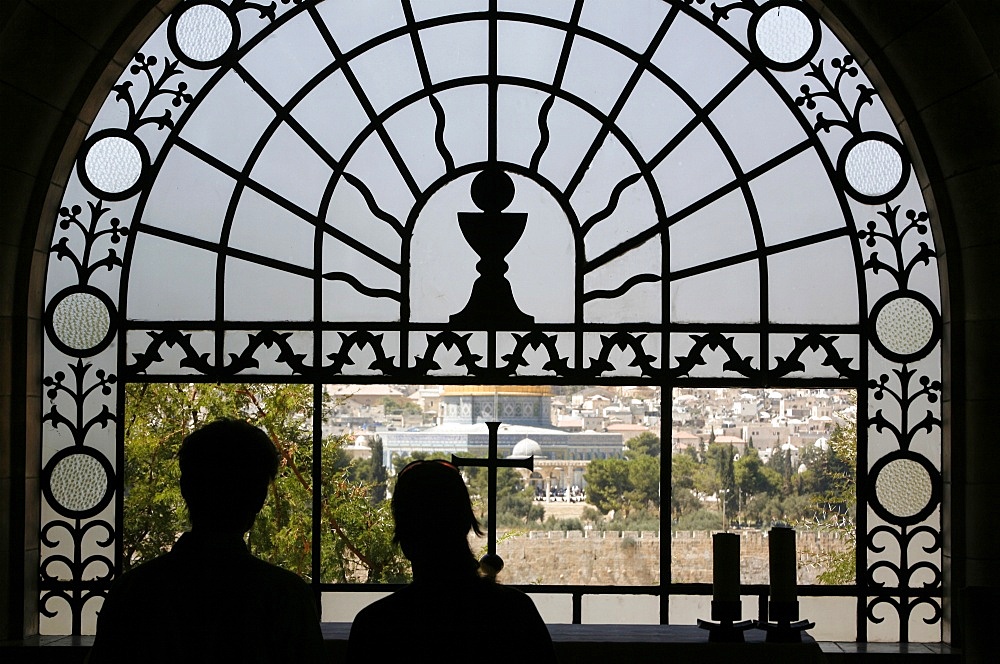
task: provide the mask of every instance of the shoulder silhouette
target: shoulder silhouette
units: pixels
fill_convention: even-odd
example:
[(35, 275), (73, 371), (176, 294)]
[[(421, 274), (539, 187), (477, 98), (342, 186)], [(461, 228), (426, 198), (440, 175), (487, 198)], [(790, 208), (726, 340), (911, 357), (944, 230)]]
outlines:
[(352, 626), (348, 649), (348, 662), (397, 661), (555, 661), (550, 635), (531, 599), (520, 591), (497, 584), (492, 578), (483, 576), (467, 541), (470, 531), (483, 535), (474, 514), (468, 491), (457, 468), (445, 461), (419, 461), (408, 465), (399, 473), (392, 503), (396, 540), (413, 567), (413, 583), (361, 610)]
[(323, 643), (313, 593), (297, 575), (252, 557), (243, 540), (264, 503), (278, 468), (278, 454), (265, 432), (243, 421), (222, 419), (198, 429), (184, 440), (179, 453), (181, 491), (190, 513), (191, 531), (183, 534), (169, 552), (141, 566), (116, 580), (99, 614), (95, 643), (88, 661), (92, 664), (112, 662), (318, 662), (323, 658)]

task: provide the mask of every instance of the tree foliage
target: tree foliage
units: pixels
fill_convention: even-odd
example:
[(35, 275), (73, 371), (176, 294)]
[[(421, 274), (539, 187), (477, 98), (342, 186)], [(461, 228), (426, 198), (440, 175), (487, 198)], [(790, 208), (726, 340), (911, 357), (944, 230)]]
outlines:
[[(126, 570), (165, 552), (187, 526), (186, 510), (180, 493), (177, 452), (184, 437), (201, 425), (221, 417), (240, 417), (265, 430), (281, 456), (278, 476), (270, 488), (270, 495), (247, 538), (249, 549), (257, 556), (311, 579), (313, 573), (312, 562), (313, 466), (315, 462), (312, 433), (313, 413), (312, 386), (264, 384), (150, 384), (131, 384), (126, 387), (125, 438), (125, 502), (123, 542), (123, 565)], [(353, 480), (343, 447), (350, 442), (348, 436), (323, 438), (321, 446), (320, 540), (321, 580), (326, 581), (402, 582), (409, 577), (408, 564), (392, 541), (392, 520), (386, 501), (372, 501), (373, 482)]]

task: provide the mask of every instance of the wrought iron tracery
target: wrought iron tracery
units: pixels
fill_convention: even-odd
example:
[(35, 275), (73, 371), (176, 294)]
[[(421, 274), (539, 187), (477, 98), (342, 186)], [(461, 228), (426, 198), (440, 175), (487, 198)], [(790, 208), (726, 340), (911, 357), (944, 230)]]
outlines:
[[(859, 521), (858, 608), (859, 639), (893, 606), (900, 640), (911, 639), (911, 610), (926, 604), (936, 626), (941, 612), (940, 300), (933, 243), (910, 160), (876, 91), (847, 50), (807, 5), (797, 0), (706, 3), (702, 0), (569, 1), (541, 6), (516, 0), (481, 0), (456, 13), (434, 3), (382, 2), (353, 9), (321, 0), (270, 2), (186, 0), (144, 46), (115, 86), (83, 144), (60, 210), (48, 275), (44, 385), (50, 400), (43, 443), (43, 615), (57, 596), (70, 604), (72, 631), (81, 632), (112, 577), (121, 518), (121, 381), (245, 380), (323, 382), (584, 383), (674, 385), (822, 385), (860, 388), (860, 408)], [(500, 224), (522, 214), (525, 224), (506, 252), (459, 229), (463, 214)], [(472, 300), (495, 294), (501, 281), (513, 289), (504, 315)], [(269, 64), (285, 42), (304, 55), (292, 64)], [(474, 191), (484, 172), (494, 179), (489, 196)], [(882, 560), (886, 538), (895, 541), (894, 559)], [(263, 307), (248, 292), (275, 292)], [(471, 50), (455, 54), (443, 46), (456, 40)], [(929, 535), (912, 563), (911, 543)], [(479, 276), (485, 295), (467, 296)], [(107, 535), (82, 543), (98, 524)], [(60, 527), (74, 543), (52, 536)], [(365, 21), (345, 24), (355, 10)]]

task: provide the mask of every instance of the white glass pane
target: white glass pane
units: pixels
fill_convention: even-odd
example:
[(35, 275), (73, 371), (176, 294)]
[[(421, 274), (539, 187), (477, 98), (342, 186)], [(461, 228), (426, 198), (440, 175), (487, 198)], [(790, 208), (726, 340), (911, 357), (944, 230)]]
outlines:
[(389, 118), (385, 125), (393, 142), (420, 188), (425, 189), (446, 173), (448, 163), (445, 159), (453, 159), (447, 144), (439, 146), (436, 139), (439, 123), (430, 102), (426, 99), (415, 102)]
[[(361, 181), (371, 193), (377, 206), (382, 210), (388, 213), (401, 223), (405, 223), (414, 202), (413, 195), (402, 173), (407, 172), (412, 177), (407, 164), (394, 161), (383, 140), (377, 133), (371, 133), (346, 166), (347, 172)], [(337, 188), (345, 186), (339, 183)]]
[(488, 59), (488, 49), (483, 48), (489, 39), (489, 24), (485, 21), (466, 21), (458, 24), (451, 24), (424, 29), (420, 31), (419, 36), (429, 71), (431, 82), (437, 83), (470, 76), (484, 76), (489, 72)]
[(586, 235), (586, 253), (589, 260), (635, 235), (656, 225), (657, 219), (655, 206), (646, 183), (638, 177), (638, 168), (620, 143), (610, 136), (597, 153), (573, 194), (571, 203), (582, 225), (593, 223)]
[(137, 236), (130, 262), (127, 313), (129, 319), (137, 320), (210, 320), (215, 318), (215, 282), (217, 255), (211, 252), (145, 234)]
[(146, 204), (142, 219), (144, 224), (217, 243), (220, 239), (223, 224), (233, 192), (234, 180), (182, 149), (174, 149), (169, 154)]
[[(680, 84), (687, 93), (704, 107), (747, 64), (745, 59), (707, 28), (680, 12), (652, 59), (652, 63)], [(711, 67), (703, 66), (710, 61)], [(699, 57), (691, 57), (695, 52)]]
[(742, 192), (735, 190), (670, 227), (670, 269), (675, 271), (704, 264), (708, 262), (754, 251), (758, 247)]
[(309, 13), (301, 13), (281, 28), (282, 39), (264, 39), (239, 60), (251, 75), (280, 103), (284, 104), (323, 68), (333, 61), (334, 57), (318, 30)]
[(467, 12), (481, 12), (489, 9), (489, 0), (422, 0), (413, 3), (414, 15), (418, 21), (423, 19)]
[(599, 130), (599, 121), (578, 107), (558, 99), (553, 105), (545, 123), (549, 134), (549, 140), (539, 166), (539, 173), (560, 188), (564, 189), (576, 171)]
[(541, 109), (548, 95), (540, 91), (518, 86), (499, 86), (498, 93), (497, 131), (498, 135), (497, 156), (499, 160), (529, 166), (541, 138), (538, 126)]
[(316, 8), (343, 53), (347, 52), (359, 45), (405, 23), (405, 19), (401, 3), (387, 2), (358, 2), (354, 0), (328, 0), (317, 4)]
[[(257, 366), (248, 366), (240, 371), (240, 375), (269, 374), (292, 375), (304, 367), (311, 367), (313, 363), (313, 338), (310, 332), (285, 332), (277, 330), (278, 339), (273, 340), (269, 347), (254, 337), (262, 333), (258, 331), (233, 331), (225, 333), (223, 353), (229, 363), (236, 362), (242, 364), (242, 359), (249, 354)], [(263, 338), (271, 340), (270, 334), (265, 332)]]
[(347, 65), (360, 83), (363, 93), (377, 112), (381, 112), (394, 102), (420, 89), (421, 81), (410, 39), (404, 36), (379, 45), (351, 60)]
[(720, 129), (725, 140), (732, 149), (743, 171), (748, 171), (806, 139), (806, 135), (791, 112), (759, 74), (753, 74), (740, 84), (711, 115), (711, 119)]
[(661, 322), (662, 283), (650, 280), (661, 271), (663, 249), (659, 238), (655, 237), (613, 261), (586, 275), (584, 281), (585, 293), (597, 291), (616, 291), (634, 277), (644, 277), (643, 281), (617, 297), (593, 299), (585, 304), (585, 320), (589, 322)]
[(572, 595), (568, 594), (542, 593), (528, 593), (546, 624), (572, 624)]
[(850, 241), (845, 237), (774, 255), (768, 258), (769, 286), (769, 319), (774, 322), (821, 323), (858, 323), (858, 299), (857, 280)]
[(581, 26), (608, 36), (639, 54), (643, 53), (670, 9), (669, 4), (656, 0), (641, 0), (629, 3), (628, 7), (629, 11), (622, 11), (623, 7), (620, 0), (588, 0), (583, 6), (580, 21)]
[(147, 375), (195, 375), (201, 373), (202, 366), (194, 366), (189, 362), (182, 363), (188, 356), (204, 357), (209, 365), (214, 365), (215, 349), (215, 335), (211, 332), (185, 330), (181, 332), (189, 349), (180, 344), (170, 345), (158, 342), (151, 334), (160, 335), (157, 331), (134, 330), (127, 333), (127, 354), (132, 365), (139, 364)]
[[(234, 72), (228, 72), (191, 114), (181, 133), (183, 138), (234, 168), (241, 170), (267, 125), (274, 119), (274, 111)], [(233, 108), (239, 108), (239, 113), (232, 113)]]
[(225, 316), (227, 320), (309, 321), (313, 319), (313, 281), (307, 278), (238, 259), (231, 258), (226, 261)]
[(310, 213), (317, 213), (323, 193), (332, 173), (332, 166), (327, 163), (287, 125), (283, 124), (270, 137), (260, 157), (255, 164), (251, 173), (252, 178), (292, 204), (301, 208)]
[(488, 123), (488, 91), (485, 85), (474, 85), (451, 90), (441, 93), (437, 97), (444, 109), (447, 120), (445, 130), (445, 139), (457, 167), (487, 159)]
[(314, 250), (316, 239), (316, 227), (253, 191), (245, 190), (240, 198), (230, 232), (229, 247), (244, 250), (262, 257), (272, 258), (303, 267), (313, 265)]
[(772, 245), (844, 227), (844, 216), (827, 174), (815, 152), (809, 151), (800, 154), (753, 180), (750, 185), (761, 223), (766, 244)]
[(334, 72), (307, 95), (292, 111), (292, 115), (318, 143), (336, 159), (340, 159), (344, 152), (355, 138), (369, 123), (369, 118), (347, 80), (342, 69)]
[(760, 317), (758, 264), (755, 260), (741, 264), (671, 282), (670, 301), (670, 318), (672, 322), (758, 322)]
[(693, 111), (668, 87), (649, 73), (644, 73), (629, 98), (615, 123), (624, 130), (628, 137), (636, 146), (647, 161), (656, 155), (693, 117)]
[(526, 13), (563, 20), (569, 20), (574, 6), (574, 0), (548, 0), (541, 2), (534, 0), (499, 0), (498, 5), (499, 10)]
[(668, 214), (673, 214), (702, 199), (734, 181), (735, 177), (733, 169), (715, 139), (704, 126), (699, 126), (681, 141), (679, 145), (654, 169), (653, 174), (658, 186)]
[[(389, 262), (396, 263), (400, 260), (400, 247), (401, 239), (397, 229), (401, 227), (406, 219), (386, 220), (378, 207), (373, 211), (365, 199), (365, 195), (370, 193), (370, 189), (352, 179), (341, 178), (338, 182), (329, 206), (325, 224), (363, 245), (372, 251), (386, 258)], [(326, 271), (337, 268), (333, 266), (324, 266)]]
[(498, 26), (498, 55), (497, 70), (500, 75), (520, 77), (545, 83), (553, 82), (565, 38), (565, 33), (544, 26), (518, 21), (499, 21)]
[[(562, 88), (576, 95), (606, 114), (611, 111), (626, 83), (636, 67), (635, 62), (607, 47), (585, 38), (577, 37), (573, 44)], [(597, 71), (601, 71), (600, 77), (593, 74)]]

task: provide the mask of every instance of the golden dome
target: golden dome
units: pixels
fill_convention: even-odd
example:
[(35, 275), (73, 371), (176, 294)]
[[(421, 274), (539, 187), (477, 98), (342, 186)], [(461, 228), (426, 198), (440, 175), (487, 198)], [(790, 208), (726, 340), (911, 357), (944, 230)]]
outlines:
[(444, 386), (443, 395), (448, 396), (470, 396), (491, 395), (548, 396), (552, 395), (550, 388), (545, 386), (501, 385), (497, 386), (493, 385), (462, 386), (458, 385)]

